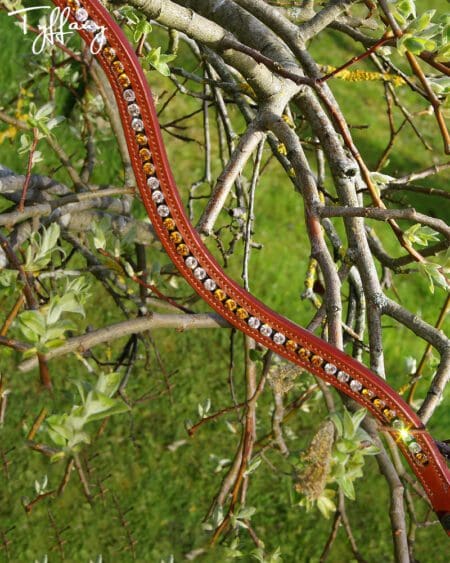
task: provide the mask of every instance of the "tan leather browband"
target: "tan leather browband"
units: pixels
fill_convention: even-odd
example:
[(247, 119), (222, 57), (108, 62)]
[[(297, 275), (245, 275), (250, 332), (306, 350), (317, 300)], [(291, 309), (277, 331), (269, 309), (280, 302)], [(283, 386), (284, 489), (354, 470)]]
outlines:
[(134, 51), (122, 31), (104, 7), (96, 0), (53, 0), (59, 8), (70, 10), (70, 20), (76, 22), (80, 35), (93, 49), (111, 85), (118, 105), (130, 156), (139, 190), (150, 220), (166, 251), (185, 279), (206, 302), (231, 324), (274, 352), (321, 378), (359, 403), (393, 433), (403, 454), (424, 488), (432, 506), (448, 535), (450, 535), (450, 472), (433, 439), (424, 429), (422, 422), (413, 411), (387, 383), (360, 363), (316, 336), (269, 309), (227, 276), (206, 248), (186, 216), (167, 158), (149, 86)]

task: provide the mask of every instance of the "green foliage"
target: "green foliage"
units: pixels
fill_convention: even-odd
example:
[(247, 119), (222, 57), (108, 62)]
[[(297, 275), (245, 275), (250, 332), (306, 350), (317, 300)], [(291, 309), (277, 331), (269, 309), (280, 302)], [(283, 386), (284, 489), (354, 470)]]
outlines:
[(168, 63), (172, 61), (176, 58), (176, 54), (167, 54), (161, 53), (161, 48), (157, 47), (156, 49), (152, 49), (143, 59), (144, 65), (145, 66), (153, 68), (157, 71), (164, 76), (170, 76), (170, 69)]
[(30, 239), (30, 243), (27, 248), (23, 268), (26, 272), (36, 273), (48, 266), (52, 259), (53, 254), (57, 252), (64, 254), (63, 248), (56, 246), (60, 235), (60, 226), (56, 223), (52, 223), (48, 228), (42, 228), (42, 235), (38, 232), (33, 233)]
[(106, 374), (100, 373), (94, 387), (89, 382), (78, 380), (74, 381), (79, 393), (82, 405), (73, 405), (70, 413), (56, 414), (46, 418), (46, 429), (51, 441), (61, 450), (53, 455), (53, 461), (57, 461), (66, 456), (78, 452), (83, 444), (89, 444), (92, 436), (86, 426), (93, 422), (102, 420), (108, 417), (126, 412), (130, 409), (121, 399), (113, 397), (118, 389), (122, 376), (116, 372)]
[(50, 297), (49, 302), (38, 310), (25, 310), (18, 317), (18, 323), (21, 331), (26, 340), (34, 346), (27, 351), (25, 355), (33, 355), (36, 351), (43, 353), (62, 344), (65, 338), (65, 333), (70, 330), (78, 330), (78, 324), (66, 316), (74, 314), (85, 316), (84, 305), (89, 297), (89, 285), (82, 276), (67, 283), (61, 295), (56, 293)]

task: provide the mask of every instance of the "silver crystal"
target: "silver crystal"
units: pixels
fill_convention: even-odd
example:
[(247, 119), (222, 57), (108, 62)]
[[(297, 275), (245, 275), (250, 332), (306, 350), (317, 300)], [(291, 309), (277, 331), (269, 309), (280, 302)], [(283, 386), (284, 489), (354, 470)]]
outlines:
[(168, 217), (170, 213), (170, 212), (169, 208), (165, 205), (159, 205), (157, 209), (158, 214), (162, 217)]
[(286, 338), (282, 333), (275, 333), (273, 337), (274, 342), (277, 344), (281, 345), (285, 342)]
[(123, 98), (128, 102), (133, 102), (136, 98), (134, 91), (131, 89), (126, 89), (123, 93)]
[(133, 117), (138, 117), (140, 114), (140, 109), (138, 105), (134, 103), (128, 106), (128, 110), (129, 114)]
[(339, 371), (337, 375), (337, 378), (340, 382), (345, 383), (350, 379), (350, 377), (347, 373), (343, 371)]
[(217, 285), (215, 281), (211, 279), (206, 279), (204, 282), (204, 286), (207, 290), (212, 291), (216, 289)]
[(154, 201), (157, 203), (161, 203), (164, 201), (164, 197), (161, 191), (153, 191), (152, 196), (153, 201)]
[(418, 443), (414, 441), (411, 441), (408, 446), (408, 449), (414, 454), (420, 453), (422, 449)]
[(263, 324), (260, 328), (260, 330), (261, 334), (268, 337), (270, 336), (272, 332), (272, 328), (268, 325), (267, 324)]
[(155, 190), (159, 188), (160, 187), (160, 183), (158, 179), (154, 177), (150, 177), (147, 181), (147, 185), (151, 190)]
[(206, 276), (207, 275), (205, 270), (203, 268), (199, 267), (196, 267), (194, 271), (194, 276), (199, 280), (203, 280)]
[(358, 392), (362, 389), (362, 384), (358, 380), (354, 379), (350, 382), (350, 387), (353, 391)]
[(96, 31), (98, 28), (97, 24), (92, 20), (88, 20), (84, 23), (83, 28), (85, 30), (92, 33)]
[(197, 267), (198, 263), (197, 259), (196, 258), (192, 256), (188, 256), (185, 260), (185, 263), (188, 268), (193, 269)]
[(134, 131), (139, 132), (143, 131), (144, 129), (144, 125), (142, 120), (140, 119), (134, 118), (131, 123), (131, 125)]
[(261, 324), (259, 319), (255, 317), (251, 316), (248, 320), (248, 325), (252, 328), (257, 329), (260, 325)]
[(88, 18), (88, 13), (84, 8), (80, 8), (76, 10), (75, 14), (75, 18), (78, 22), (82, 23), (86, 21)]
[(326, 363), (324, 367), (324, 371), (328, 374), (330, 375), (334, 375), (336, 373), (337, 369), (337, 368), (334, 364), (330, 363)]

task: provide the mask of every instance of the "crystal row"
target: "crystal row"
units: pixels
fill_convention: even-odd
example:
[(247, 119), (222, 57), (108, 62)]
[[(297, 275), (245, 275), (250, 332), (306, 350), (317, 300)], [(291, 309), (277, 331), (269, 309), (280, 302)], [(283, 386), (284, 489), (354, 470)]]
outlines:
[[(122, 96), (127, 105), (129, 124), (134, 133), (143, 172), (147, 177), (146, 183), (151, 195), (151, 199), (156, 208), (156, 212), (168, 233), (169, 240), (175, 245), (175, 249), (194, 280), (214, 296), (226, 311), (235, 315), (239, 321), (244, 322), (251, 329), (281, 348), (292, 354), (296, 354), (303, 364), (308, 364), (329, 378), (334, 378), (342, 385), (371, 403), (407, 447), (410, 453), (417, 462), (425, 466), (429, 460), (413, 436), (413, 431), (398, 417), (396, 412), (383, 400), (361, 382), (337, 366), (283, 334), (258, 317), (253, 315), (225, 292), (193, 254), (180, 233), (174, 220), (157, 177), (140, 108), (136, 101), (136, 95), (124, 65), (118, 58), (116, 52), (108, 43), (105, 37), (99, 33), (93, 37), (102, 49), (102, 54), (122, 90)], [(85, 31), (94, 34), (101, 28), (90, 18), (88, 12), (78, 0), (68, 0), (68, 4), (74, 13), (75, 19), (82, 24)]]

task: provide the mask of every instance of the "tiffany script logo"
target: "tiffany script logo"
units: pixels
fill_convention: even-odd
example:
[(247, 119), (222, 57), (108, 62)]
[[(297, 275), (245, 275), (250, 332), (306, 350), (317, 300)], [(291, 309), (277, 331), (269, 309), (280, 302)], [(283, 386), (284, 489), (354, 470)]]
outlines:
[(38, 25), (38, 32), (32, 44), (32, 52), (37, 55), (42, 53), (45, 48), (54, 46), (56, 43), (65, 44), (66, 38), (72, 35), (76, 31), (83, 29), (96, 33), (93, 38), (90, 44), (90, 50), (93, 55), (98, 54), (105, 42), (105, 28), (97, 25), (86, 17), (83, 22), (69, 22), (70, 8), (68, 7), (62, 9), (58, 7), (52, 9), (48, 6), (37, 6), (8, 12), (8, 16), (15, 16), (20, 18), (24, 35), (28, 33), (28, 22), (27, 20), (28, 12), (38, 10), (51, 10), (50, 14), (43, 22)]

